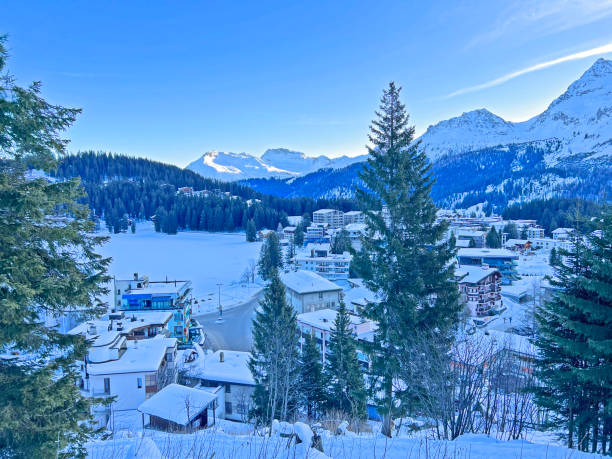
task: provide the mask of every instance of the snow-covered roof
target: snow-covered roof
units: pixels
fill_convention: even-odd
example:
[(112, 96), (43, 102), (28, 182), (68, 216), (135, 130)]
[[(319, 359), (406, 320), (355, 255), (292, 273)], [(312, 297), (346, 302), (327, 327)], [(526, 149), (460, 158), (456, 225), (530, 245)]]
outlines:
[(332, 291), (342, 291), (341, 287), (313, 272), (303, 270), (299, 270), (294, 272), (285, 273), (281, 275), (281, 279), (284, 285), (289, 289), (299, 294)]
[(160, 335), (153, 338), (140, 340), (126, 340), (127, 350), (116, 360), (112, 360), (102, 363), (89, 363), (87, 367), (89, 374), (96, 375), (123, 373), (136, 373), (157, 371), (160, 366), (168, 348), (175, 348), (177, 343), (176, 338), (167, 338)]
[[(249, 352), (244, 352), (228, 350), (219, 350), (211, 354), (201, 356), (192, 364), (187, 369), (187, 373), (191, 376), (212, 381), (227, 383), (249, 385), (256, 385), (248, 365), (251, 355)], [(221, 353), (223, 353), (223, 362), (221, 362)]]
[(177, 384), (170, 384), (146, 400), (139, 406), (138, 410), (143, 413), (170, 421), (177, 424), (184, 426), (194, 419), (203, 411), (217, 398), (217, 394), (201, 389), (189, 387)]
[[(102, 346), (111, 344), (120, 335), (127, 335), (138, 329), (155, 325), (163, 326), (168, 323), (172, 316), (172, 312), (168, 311), (149, 311), (145, 312), (135, 312), (123, 313), (123, 318), (110, 321), (108, 313), (99, 319), (91, 320), (81, 323), (69, 331), (68, 334), (75, 335), (79, 334), (93, 341), (92, 346)], [(122, 330), (117, 330), (120, 322)], [(112, 329), (108, 329), (112, 322)], [(115, 315), (122, 316), (121, 312)]]
[(149, 283), (145, 288), (139, 288), (131, 289), (123, 295), (136, 294), (179, 294), (191, 284), (191, 281), (176, 281), (178, 282), (158, 283)]
[(523, 245), (530, 241), (526, 239), (508, 239), (505, 244), (507, 246)]
[(344, 226), (344, 228), (348, 231), (359, 231), (361, 232), (366, 230), (367, 226), (365, 223), (350, 223)]
[(320, 209), (313, 212), (313, 216), (315, 214), (329, 214), (338, 212), (342, 212), (340, 210), (334, 209), (324, 208), (326, 209)]
[(463, 248), (468, 248), (471, 241), (468, 239), (459, 239), (457, 240), (456, 241), (456, 247)]
[(348, 211), (343, 214), (345, 215), (351, 216), (358, 215), (362, 214), (362, 211)]
[(572, 228), (558, 228), (552, 231), (553, 234), (570, 233), (574, 231), (574, 229)]
[(476, 284), (487, 277), (499, 271), (494, 268), (489, 268), (485, 269), (480, 266), (461, 266), (455, 270), (455, 274), (458, 279), (458, 283), (465, 283)]
[(485, 236), (486, 232), (481, 230), (463, 229), (459, 229), (455, 231), (455, 236), (457, 237), (461, 236), (474, 237), (480, 237)]
[(505, 257), (518, 258), (518, 255), (506, 249), (477, 248), (462, 248), (458, 250), (457, 256), (461, 256), (481, 258), (488, 258)]
[[(296, 317), (300, 324), (309, 326), (323, 331), (330, 332), (334, 329), (334, 324), (337, 315), (337, 311), (332, 309), (321, 309), (321, 310), (300, 314)], [(349, 314), (350, 325), (358, 338), (366, 338), (366, 336), (370, 336), (377, 328), (376, 323), (370, 320), (365, 319), (355, 314)]]
[(360, 306), (364, 306), (368, 303), (372, 303), (378, 301), (376, 294), (366, 287), (362, 286), (358, 286), (344, 291), (344, 297), (343, 299), (346, 304), (355, 304)]

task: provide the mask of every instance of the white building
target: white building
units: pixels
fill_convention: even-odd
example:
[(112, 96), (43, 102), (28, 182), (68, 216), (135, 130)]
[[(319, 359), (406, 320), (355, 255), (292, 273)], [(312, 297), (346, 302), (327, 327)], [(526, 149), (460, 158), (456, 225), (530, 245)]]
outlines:
[(248, 365), (251, 353), (228, 350), (219, 350), (210, 354), (202, 354), (192, 364), (184, 367), (185, 372), (190, 379), (199, 381), (200, 387), (210, 390), (221, 386), (222, 390), (218, 397), (219, 407), (216, 414), (217, 418), (223, 418), (242, 422), (246, 421), (251, 404), (251, 400), (255, 385), (255, 382)]
[[(86, 358), (80, 365), (81, 375), (79, 384), (82, 394), (87, 397), (116, 397), (110, 406), (97, 405), (91, 408), (95, 421), (99, 427), (105, 426), (113, 412), (124, 412), (137, 409), (142, 402), (167, 384), (175, 382), (177, 342), (176, 338), (168, 338), (161, 334), (149, 339), (134, 339), (134, 333), (146, 327), (148, 333), (164, 322), (168, 322), (170, 313), (144, 313), (134, 322), (117, 321), (111, 326), (99, 323), (95, 321), (82, 324), (69, 333), (82, 335), (91, 342)], [(144, 318), (159, 315), (158, 320), (152, 320), (148, 325)]]
[[(317, 311), (299, 314), (297, 317), (300, 334), (300, 345), (304, 344), (304, 335), (309, 334), (313, 336), (321, 352), (323, 364), (325, 364), (329, 346), (330, 336), (333, 329), (337, 314), (337, 310), (327, 309), (323, 309)], [(375, 322), (364, 319), (355, 314), (349, 314), (350, 322), (350, 327), (353, 333), (358, 340), (364, 342), (372, 342), (375, 330), (377, 329)], [(358, 361), (366, 370), (369, 366), (369, 357), (364, 353), (358, 350)]]
[(342, 211), (334, 209), (321, 209), (313, 212), (313, 223), (318, 224), (326, 224), (333, 228), (339, 228), (344, 226), (344, 215)]
[(327, 225), (325, 224), (312, 224), (306, 228), (305, 239), (315, 240), (324, 239), (327, 235), (327, 229), (326, 231)]
[(536, 225), (535, 225), (525, 228), (525, 230), (527, 237), (527, 239), (531, 240), (544, 238), (544, 228), (541, 227)]
[(350, 263), (352, 259), (352, 255), (347, 252), (340, 254), (333, 254), (328, 250), (320, 250), (322, 249), (313, 250), (308, 248), (312, 245), (308, 244), (306, 248), (306, 253), (301, 253), (296, 255), (295, 259), (298, 269), (312, 272), (331, 280), (348, 279), (349, 273)]
[(572, 234), (575, 230), (572, 228), (558, 228), (553, 231), (552, 232), (553, 239), (558, 240), (567, 240), (571, 239)]
[(574, 244), (571, 239), (563, 239), (541, 238), (530, 240), (533, 248), (548, 250), (555, 248), (556, 250), (560, 249), (568, 250), (572, 250)]
[(361, 249), (361, 236), (365, 234), (367, 229), (366, 224), (362, 223), (348, 223), (344, 229), (348, 232), (352, 247), (358, 251)]
[(363, 212), (359, 211), (350, 211), (345, 213), (344, 214), (344, 224), (345, 226), (351, 224), (364, 224), (365, 220)]
[(295, 240), (294, 239), (296, 228), (295, 226), (287, 226), (282, 229), (281, 238), (291, 242), (291, 241)]
[(298, 314), (328, 308), (335, 308), (338, 306), (342, 296), (342, 291), (341, 287), (313, 272), (301, 270), (287, 273), (281, 275), (281, 279), (286, 289), (287, 300)]

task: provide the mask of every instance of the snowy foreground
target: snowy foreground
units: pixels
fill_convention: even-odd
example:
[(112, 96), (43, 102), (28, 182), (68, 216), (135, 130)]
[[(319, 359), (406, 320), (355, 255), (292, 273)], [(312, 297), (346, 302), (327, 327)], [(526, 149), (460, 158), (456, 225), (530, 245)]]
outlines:
[(261, 242), (247, 243), (243, 233), (180, 232), (175, 235), (156, 233), (151, 222), (142, 222), (137, 225), (136, 233), (109, 234), (105, 229), (101, 229), (101, 235), (110, 236), (110, 240), (99, 250), (103, 256), (112, 257), (112, 261), (108, 271), (110, 275), (120, 279), (129, 279), (136, 273), (149, 276), (150, 280), (192, 280), (193, 294), (199, 306), (194, 308), (195, 315), (216, 310), (218, 302), (218, 283), (222, 283), (221, 290), (221, 301), (225, 309), (243, 303), (260, 291), (260, 285), (247, 288), (237, 284), (248, 263), (258, 260)]
[(436, 441), (419, 438), (398, 437), (391, 439), (375, 435), (353, 436), (333, 436), (329, 433), (323, 434), (323, 446), (325, 454), (311, 448), (307, 448), (305, 443), (296, 444), (285, 437), (274, 436), (270, 438), (254, 435), (229, 434), (219, 430), (210, 429), (193, 434), (177, 434), (149, 433), (143, 438), (128, 438), (88, 444), (89, 457), (93, 459), (122, 458), (197, 458), (244, 459), (251, 458), (266, 459), (273, 458), (316, 459), (328, 457), (342, 459), (400, 458), (411, 459), (449, 458), (458, 459), (483, 459), (488, 458), (519, 459), (566, 459), (595, 458), (600, 456), (580, 452), (557, 446), (530, 443), (524, 440), (504, 442), (481, 435), (466, 435), (454, 441)]

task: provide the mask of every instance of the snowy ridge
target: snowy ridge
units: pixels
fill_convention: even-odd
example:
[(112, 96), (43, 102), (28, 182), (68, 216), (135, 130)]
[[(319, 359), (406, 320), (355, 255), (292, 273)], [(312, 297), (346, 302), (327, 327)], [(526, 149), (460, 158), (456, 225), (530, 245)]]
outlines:
[(554, 100), (544, 112), (526, 121), (517, 123), (506, 121), (485, 109), (471, 111), (429, 127), (421, 137), (421, 149), (427, 153), (431, 160), (435, 160), (443, 156), (458, 154), (487, 147), (552, 139), (560, 140), (563, 147), (546, 158), (547, 164), (556, 164), (560, 159), (580, 154), (589, 159), (612, 155), (612, 61), (600, 58), (558, 98)]
[(205, 153), (198, 159), (189, 164), (186, 168), (191, 170), (205, 177), (228, 181), (235, 181), (256, 178), (286, 178), (295, 177), (317, 171), (323, 168), (343, 168), (353, 163), (365, 160), (365, 156), (330, 158), (326, 156), (308, 157), (304, 153), (281, 148), (267, 150), (260, 158), (247, 153), (229, 153), (213, 151)]

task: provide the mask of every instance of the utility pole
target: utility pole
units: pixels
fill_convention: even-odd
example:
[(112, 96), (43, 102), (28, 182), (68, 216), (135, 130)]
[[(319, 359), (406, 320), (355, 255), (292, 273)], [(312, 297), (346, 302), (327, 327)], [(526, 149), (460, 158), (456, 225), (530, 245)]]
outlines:
[(222, 317), (222, 309), (220, 301), (220, 294), (221, 286), (224, 284), (220, 283), (215, 284), (218, 286), (218, 303), (219, 317)]

